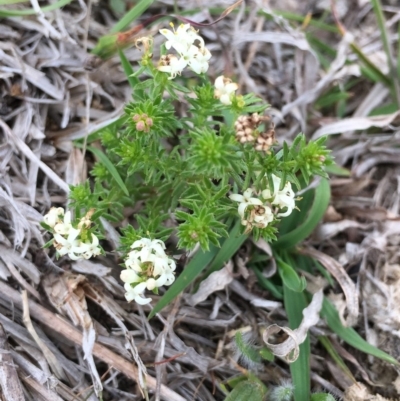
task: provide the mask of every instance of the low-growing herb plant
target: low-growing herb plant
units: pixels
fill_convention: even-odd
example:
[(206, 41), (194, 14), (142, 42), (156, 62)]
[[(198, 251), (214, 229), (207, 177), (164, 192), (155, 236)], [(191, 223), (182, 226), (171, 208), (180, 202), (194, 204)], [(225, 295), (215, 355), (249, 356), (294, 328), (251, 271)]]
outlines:
[[(158, 16), (127, 32), (108, 35), (101, 40), (93, 53), (106, 58), (119, 49), (122, 65), (132, 88), (132, 100), (126, 106), (124, 115), (117, 121), (89, 138), (89, 142), (100, 141), (101, 145), (86, 147), (98, 160), (92, 171), (93, 180), (71, 188), (69, 210), (54, 207), (44, 216), (43, 227), (53, 235), (46, 246), (55, 248), (57, 257), (67, 256), (74, 260), (92, 258), (104, 253), (99, 242), (104, 236), (103, 221), (114, 223), (122, 235), (120, 248), (115, 250), (123, 255), (123, 267), (120, 276), (124, 286), (126, 299), (142, 305), (152, 302), (151, 293), (157, 294), (160, 287), (170, 286), (150, 313), (150, 318), (180, 293), (208, 267), (205, 276), (221, 268), (249, 236), (270, 242), (278, 273), (271, 281), (263, 275), (265, 257), (255, 251), (247, 266), (254, 271), (260, 285), (276, 298), (283, 301), (291, 329), (298, 328), (311, 296), (307, 293), (305, 278), (298, 275), (298, 269), (312, 273), (317, 269), (331, 282), (330, 274), (312, 257), (300, 254), (295, 248), (314, 230), (329, 204), (330, 190), (325, 168), (333, 162), (324, 144), (325, 138), (307, 142), (301, 133), (289, 144), (276, 138), (273, 124), (267, 112), (268, 105), (252, 94), (237, 95), (238, 86), (233, 79), (220, 75), (211, 80), (207, 73), (212, 56), (199, 32), (187, 23), (159, 31), (166, 40), (157, 59), (153, 58), (153, 37), (136, 38), (136, 44), (144, 52), (139, 66), (130, 66), (121, 49), (131, 44), (133, 34)], [(310, 393), (310, 344), (309, 335), (299, 346), (299, 356), (290, 366), (292, 380), (268, 388), (257, 377), (253, 367), (273, 360), (274, 356), (264, 343), (247, 341), (238, 331), (235, 340), (240, 362), (249, 370), (243, 375), (218, 384), (226, 396), (226, 401), (256, 400), (333, 401), (333, 397), (326, 393)], [(352, 328), (343, 326), (337, 311), (327, 299), (323, 299), (320, 313), (332, 331), (351, 346), (391, 363), (397, 363), (393, 358), (366, 342)], [(176, 259), (165, 248), (168, 239), (170, 249), (178, 249), (183, 253), (199, 248), (180, 275), (176, 274)], [(304, 189), (315, 176), (323, 177), (317, 185), (298, 196), (297, 192)], [(329, 339), (322, 343), (329, 350)], [(222, 18), (236, 5), (223, 12)]]
[[(288, 250), (292, 249), (313, 230), (325, 211), (329, 200), (329, 187), (325, 167), (332, 163), (324, 138), (308, 142), (302, 133), (290, 143), (279, 143), (271, 118), (266, 112), (269, 106), (253, 94), (237, 94), (238, 86), (232, 79), (221, 75), (212, 80), (207, 74), (211, 55), (199, 33), (189, 24), (181, 24), (176, 28), (171, 24), (171, 29), (161, 29), (160, 34), (166, 39), (158, 59), (153, 58), (153, 37), (142, 37), (135, 41), (144, 53), (139, 66), (131, 66), (121, 51), (122, 64), (132, 88), (132, 100), (126, 105), (124, 114), (119, 120), (96, 134), (96, 140), (100, 140), (103, 152), (96, 147), (87, 147), (98, 159), (92, 171), (93, 180), (71, 188), (69, 211), (53, 207), (44, 218), (43, 226), (54, 236), (46, 246), (54, 246), (57, 256), (67, 255), (72, 259), (87, 259), (104, 253), (99, 243), (102, 233), (100, 218), (113, 222), (122, 234), (120, 251), (124, 261), (120, 277), (124, 285), (126, 299), (144, 305), (153, 301), (148, 292), (157, 294), (160, 287), (173, 285), (150, 313), (153, 315), (196, 278), (212, 260), (208, 273), (221, 268), (250, 234), (256, 240), (262, 238), (272, 244), (282, 284), (277, 286), (266, 280), (255, 260), (251, 266), (263, 287), (286, 302), (290, 324), (296, 326), (299, 314), (307, 305), (304, 278), (300, 278), (292, 265)], [(307, 375), (304, 392), (297, 383), (280, 385), (269, 392), (271, 400), (310, 400), (309, 379)], [(250, 372), (229, 394), (227, 400), (242, 399), (248, 391), (257, 391), (260, 400), (265, 398), (268, 389)], [(237, 347), (245, 358), (256, 363), (274, 358), (265, 347), (247, 345), (239, 334), (236, 339)], [(176, 260), (166, 250), (166, 240), (183, 253), (201, 248), (176, 281)], [(293, 371), (307, 370), (308, 342), (300, 346), (300, 355), (307, 355), (293, 364)], [(303, 199), (295, 193), (305, 188), (315, 176), (325, 177), (317, 188), (305, 193)], [(337, 318), (325, 302), (322, 312), (332, 321)], [(329, 399), (329, 395), (324, 394), (311, 396), (315, 399)]]
[[(278, 145), (270, 117), (264, 114), (269, 106), (252, 94), (236, 95), (238, 85), (222, 75), (217, 77), (213, 84), (207, 75), (211, 54), (199, 33), (189, 24), (181, 24), (176, 28), (171, 24), (172, 29), (161, 29), (159, 33), (167, 39), (162, 47), (160, 60), (153, 60), (153, 37), (143, 37), (136, 41), (144, 53), (139, 67), (129, 76), (132, 87), (132, 101), (126, 105), (124, 116), (116, 123), (101, 131), (99, 135), (106, 157), (114, 168), (98, 161), (92, 171), (94, 178), (93, 189), (88, 183), (72, 187), (70, 209), (77, 217), (90, 211), (93, 222), (102, 217), (121, 224), (125, 207), (135, 207), (134, 224), (121, 228), (123, 234), (121, 250), (126, 256), (125, 268), (120, 277), (125, 282), (126, 298), (144, 304), (152, 299), (140, 297), (146, 289), (157, 293), (157, 288), (174, 282), (175, 262), (165, 254), (164, 241), (172, 235), (177, 237), (177, 248), (188, 251), (199, 245), (206, 252), (211, 245), (219, 247), (221, 238), (228, 236), (229, 225), (233, 218), (240, 218), (244, 233), (270, 241), (276, 240), (278, 234), (277, 225), (296, 208), (296, 197), (294, 189), (299, 189), (315, 175), (326, 176), (324, 166), (332, 162), (322, 139), (307, 143), (304, 136), (300, 134), (291, 145), (284, 143), (278, 152), (274, 147)], [(47, 222), (56, 214), (53, 208), (45, 218), (46, 228), (55, 234), (52, 243), (60, 256), (67, 254), (74, 259), (99, 255), (97, 235), (86, 231), (91, 226), (71, 225), (71, 211), (56, 217), (68, 216), (69, 229), (60, 233)], [(192, 79), (193, 73), (198, 74), (197, 82)], [(84, 251), (90, 242), (92, 251)]]

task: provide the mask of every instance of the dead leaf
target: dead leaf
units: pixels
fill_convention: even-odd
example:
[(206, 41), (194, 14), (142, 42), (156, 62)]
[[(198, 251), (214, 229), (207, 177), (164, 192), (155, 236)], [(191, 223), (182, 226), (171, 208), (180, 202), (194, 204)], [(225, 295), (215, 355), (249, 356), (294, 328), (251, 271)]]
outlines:
[(222, 290), (232, 282), (234, 278), (233, 275), (233, 262), (230, 260), (221, 270), (214, 272), (204, 280), (201, 283), (197, 292), (189, 297), (188, 296), (187, 302), (192, 306), (194, 306), (208, 298), (209, 295), (216, 291)]
[[(323, 292), (322, 289), (315, 293), (310, 304), (303, 311), (303, 319), (300, 325), (297, 329), (293, 330), (287, 327), (282, 327), (275, 324), (268, 326), (263, 335), (263, 340), (274, 355), (285, 359), (289, 363), (295, 362), (299, 355), (299, 345), (305, 341), (309, 329), (317, 324), (319, 320), (319, 313), (322, 307), (323, 297)], [(269, 342), (272, 335), (277, 333), (283, 331), (290, 337), (280, 344), (274, 344)]]
[(299, 253), (310, 256), (320, 262), (335, 278), (341, 287), (345, 295), (348, 315), (346, 320), (342, 322), (345, 326), (351, 326), (356, 324), (359, 313), (358, 296), (357, 288), (344, 269), (341, 264), (327, 254), (318, 251), (312, 248), (303, 248)]

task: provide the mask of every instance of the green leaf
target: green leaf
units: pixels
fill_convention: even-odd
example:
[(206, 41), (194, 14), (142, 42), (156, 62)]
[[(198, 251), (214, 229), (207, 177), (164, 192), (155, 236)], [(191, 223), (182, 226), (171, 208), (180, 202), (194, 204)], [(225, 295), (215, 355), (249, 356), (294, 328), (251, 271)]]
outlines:
[(267, 389), (259, 380), (246, 380), (238, 383), (228, 396), (226, 397), (224, 401), (264, 401)]
[(241, 331), (239, 330), (238, 330), (235, 335), (235, 342), (239, 352), (241, 353), (243, 357), (254, 362), (260, 362), (260, 352), (255, 347), (251, 345), (243, 339), (243, 335)]
[(151, 311), (148, 318), (152, 318), (157, 313), (170, 303), (193, 282), (208, 265), (215, 256), (219, 249), (211, 245), (210, 247), (210, 251), (206, 252), (199, 250), (183, 271), (154, 307)]
[(336, 400), (331, 394), (323, 393), (316, 393), (311, 395), (311, 401), (336, 401)]
[(389, 38), (390, 34), (387, 28), (386, 21), (383, 13), (381, 1), (379, 0), (370, 0), (375, 13), (380, 31), (381, 35), (381, 41), (387, 57), (391, 79), (392, 87), (392, 95), (399, 108), (400, 102), (399, 77), (398, 77), (394, 60), (392, 49), (391, 42)]
[(371, 355), (393, 364), (400, 366), (399, 362), (388, 354), (380, 350), (367, 342), (353, 329), (349, 327), (345, 327), (341, 322), (338, 312), (326, 297), (323, 302), (323, 306), (321, 312), (321, 316), (326, 320), (328, 325), (332, 331), (336, 333), (340, 338), (348, 344), (357, 349), (363, 352)]
[(351, 173), (350, 170), (347, 169), (340, 166), (335, 163), (331, 164), (333, 165), (329, 165), (325, 167), (325, 171), (329, 174), (335, 175), (337, 176), (350, 177)]
[(327, 336), (319, 336), (318, 339), (338, 366), (348, 377), (354, 383), (356, 383), (356, 380), (348, 367), (345, 363), (343, 359), (339, 354)]
[(134, 71), (129, 61), (122, 50), (118, 50), (119, 56), (120, 57), (122, 66), (129, 83), (132, 89), (135, 90), (135, 86), (139, 83), (139, 79), (138, 78), (134, 76)]
[[(309, 336), (308, 334), (306, 340), (299, 346), (300, 350), (299, 356), (297, 360), (290, 364), (290, 368), (294, 390), (294, 401), (310, 401), (310, 343)], [(303, 310), (308, 306), (305, 294), (304, 292), (294, 292), (284, 285), (284, 305), (288, 316), (290, 329), (297, 329), (301, 323)]]
[(303, 292), (306, 287), (307, 283), (304, 277), (299, 277), (297, 273), (290, 264), (286, 263), (277, 255), (275, 255), (279, 270), (280, 275), (285, 286), (289, 288), (291, 291), (298, 292)]
[[(32, 15), (36, 15), (37, 13), (34, 9), (16, 10), (6, 10), (2, 9), (1, 11), (0, 9), (0, 17), (13, 17)], [(71, 2), (73, 0), (60, 0), (52, 4), (41, 8), (41, 11), (44, 13), (63, 7)]]
[(95, 155), (104, 166), (105, 166), (112, 176), (123, 192), (128, 196), (129, 196), (129, 192), (123, 181), (116, 168), (106, 155), (100, 150), (96, 148), (91, 146), (87, 146), (87, 149)]
[(258, 352), (263, 359), (271, 362), (274, 361), (274, 355), (268, 348), (264, 347)]
[(292, 248), (305, 239), (313, 232), (315, 228), (322, 219), (329, 204), (330, 196), (330, 186), (328, 180), (322, 178), (319, 185), (315, 190), (315, 193), (313, 201), (306, 219), (298, 227), (284, 235), (281, 236), (276, 242), (272, 243), (273, 248), (285, 250)]
[(244, 242), (248, 237), (248, 235), (240, 234), (241, 228), (242, 227), (241, 223), (238, 219), (235, 225), (230, 232), (228, 238), (223, 242), (222, 246), (219, 251), (212, 263), (210, 267), (207, 271), (207, 275), (208, 275), (215, 271), (220, 270), (223, 266), (238, 250)]
[(43, 248), (48, 248), (52, 246), (54, 241), (54, 238), (52, 239), (43, 245)]
[(283, 299), (283, 295), (282, 290), (272, 283), (272, 281), (263, 276), (261, 271), (256, 268), (257, 267), (251, 267), (254, 272), (258, 280), (259, 285), (266, 290), (270, 292), (273, 297), (277, 299)]
[(112, 33), (116, 33), (121, 31), (125, 29), (129, 24), (139, 18), (150, 6), (154, 1), (155, 0), (140, 0), (132, 9), (121, 18), (119, 22), (114, 25), (110, 32)]

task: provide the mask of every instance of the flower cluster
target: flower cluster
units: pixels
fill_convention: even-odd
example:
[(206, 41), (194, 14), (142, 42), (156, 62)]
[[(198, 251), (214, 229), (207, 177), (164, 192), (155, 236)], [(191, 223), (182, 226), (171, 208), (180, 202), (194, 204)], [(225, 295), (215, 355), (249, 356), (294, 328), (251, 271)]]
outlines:
[(232, 99), (234, 95), (234, 92), (238, 89), (238, 85), (237, 84), (232, 82), (230, 79), (223, 76), (218, 76), (220, 77), (217, 77), (214, 84), (215, 88), (214, 93), (215, 98), (219, 99), (223, 104), (227, 105), (231, 105), (232, 103)]
[[(250, 232), (253, 227), (261, 228), (265, 228), (275, 219), (275, 212), (286, 208), (286, 211), (277, 213), (277, 217), (284, 217), (290, 215), (295, 207), (295, 195), (291, 187), (291, 184), (288, 180), (282, 190), (280, 190), (281, 180), (280, 178), (272, 174), (274, 189), (267, 188), (261, 192), (261, 196), (253, 196), (254, 190), (250, 188), (244, 191), (243, 195), (237, 194), (232, 194), (229, 196), (231, 200), (239, 202), (238, 212), (242, 220), (242, 224), (246, 226), (246, 232)], [(272, 209), (275, 205), (277, 210)]]
[(52, 243), (57, 251), (57, 255), (60, 256), (68, 255), (72, 260), (85, 259), (100, 255), (102, 251), (101, 247), (99, 245), (99, 240), (96, 235), (90, 233), (89, 229), (92, 223), (91, 218), (93, 211), (90, 211), (81, 219), (76, 228), (73, 225), (71, 221), (71, 212), (69, 211), (65, 212), (63, 208), (58, 208), (52, 207), (48, 213), (44, 217), (44, 224), (47, 229), (52, 232), (54, 239), (53, 237)]
[(125, 296), (128, 302), (133, 300), (140, 305), (151, 303), (152, 299), (143, 297), (145, 289), (150, 290), (157, 294), (158, 288), (164, 285), (171, 285), (175, 279), (174, 273), (176, 266), (174, 260), (168, 257), (165, 252), (165, 244), (160, 240), (151, 240), (147, 238), (142, 238), (133, 243), (131, 247), (132, 251), (128, 253), (128, 256), (125, 262), (126, 269), (121, 272), (120, 278), (125, 283), (124, 287), (126, 291)]
[[(262, 151), (267, 152), (276, 141), (275, 138), (275, 133), (274, 126), (269, 116), (261, 116), (257, 113), (253, 113), (251, 116), (245, 115), (239, 116), (235, 123), (236, 139), (241, 143), (252, 143), (257, 151)], [(263, 122), (266, 127), (261, 133), (259, 127)]]
[(174, 48), (180, 57), (170, 54), (161, 57), (160, 64), (158, 68), (159, 71), (166, 72), (171, 74), (169, 79), (174, 79), (176, 75), (180, 75), (184, 68), (188, 67), (197, 74), (206, 73), (209, 67), (208, 62), (211, 57), (211, 54), (205, 46), (204, 40), (190, 24), (181, 24), (176, 31), (172, 23), (171, 24), (173, 30), (161, 29), (160, 33), (168, 39), (164, 46), (168, 49)]
[(136, 124), (136, 128), (138, 131), (149, 132), (152, 125), (153, 125), (153, 121), (147, 114), (143, 113), (141, 114), (135, 114), (132, 118), (132, 119)]

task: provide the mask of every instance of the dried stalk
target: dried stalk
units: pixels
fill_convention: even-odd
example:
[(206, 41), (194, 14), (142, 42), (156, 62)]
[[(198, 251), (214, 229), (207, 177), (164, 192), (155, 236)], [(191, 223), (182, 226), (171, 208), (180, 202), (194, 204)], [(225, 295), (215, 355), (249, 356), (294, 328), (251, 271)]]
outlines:
[[(82, 333), (77, 329), (58, 315), (51, 312), (42, 306), (30, 300), (29, 299), (28, 303), (31, 316), (67, 339), (73, 342), (78, 346), (82, 346)], [(133, 380), (138, 381), (138, 371), (131, 361), (129, 361), (118, 355), (104, 346), (95, 342), (93, 349), (93, 353), (95, 356)], [(0, 282), (0, 296), (18, 308), (22, 309), (22, 298), (20, 293), (9, 286), (5, 282)], [(167, 401), (186, 401), (183, 397), (178, 394), (164, 385), (161, 385), (161, 397)], [(154, 392), (156, 388), (156, 378), (147, 375), (146, 379), (148, 388)]]

